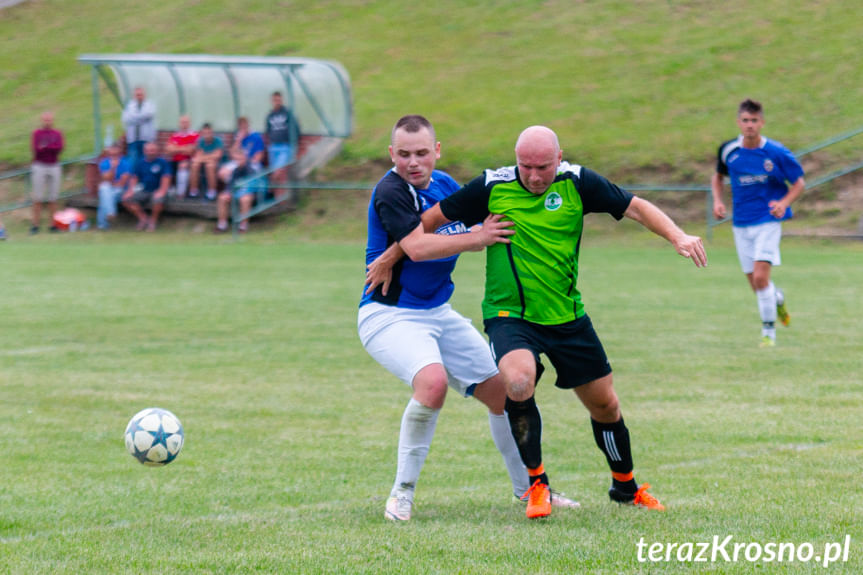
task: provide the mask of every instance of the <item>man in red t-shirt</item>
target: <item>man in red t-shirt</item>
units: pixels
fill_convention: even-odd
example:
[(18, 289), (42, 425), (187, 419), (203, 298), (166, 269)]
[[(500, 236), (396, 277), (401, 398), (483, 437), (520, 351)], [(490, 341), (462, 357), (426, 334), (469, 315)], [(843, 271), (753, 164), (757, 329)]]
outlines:
[(165, 150), (166, 155), (172, 163), (175, 176), (176, 192), (176, 197), (181, 198), (186, 194), (188, 187), (190, 158), (196, 149), (199, 136), (198, 132), (190, 130), (190, 118), (186, 115), (179, 117), (179, 130), (171, 135), (166, 145)]
[[(61, 132), (53, 128), (54, 117), (52, 112), (44, 112), (41, 116), (41, 126), (32, 132), (31, 145), (33, 156), (31, 168), (32, 220), (31, 234), (39, 233), (42, 205), (46, 204), (51, 215), (56, 209), (56, 203), (60, 192), (62, 172), (59, 162), (59, 156), (64, 146), (63, 136)], [(52, 232), (57, 230), (52, 224)]]

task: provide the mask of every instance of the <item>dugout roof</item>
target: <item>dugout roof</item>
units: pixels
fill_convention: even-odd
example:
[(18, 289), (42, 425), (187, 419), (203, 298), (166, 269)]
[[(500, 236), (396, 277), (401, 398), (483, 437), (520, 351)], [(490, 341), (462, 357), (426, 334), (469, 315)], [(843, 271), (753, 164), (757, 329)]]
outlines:
[(131, 99), (135, 86), (142, 86), (157, 108), (157, 130), (176, 130), (179, 115), (188, 114), (195, 130), (208, 121), (216, 131), (234, 131), (238, 116), (248, 116), (252, 130), (263, 131), (265, 118), (271, 107), (270, 97), (274, 91), (282, 92), (286, 106), (297, 116), (303, 134), (345, 139), (352, 134), (353, 116), (350, 81), (346, 70), (337, 62), (305, 58), (206, 55), (140, 54), (85, 54), (78, 57), (78, 62), (92, 66), (96, 150), (101, 149), (100, 77), (121, 106)]

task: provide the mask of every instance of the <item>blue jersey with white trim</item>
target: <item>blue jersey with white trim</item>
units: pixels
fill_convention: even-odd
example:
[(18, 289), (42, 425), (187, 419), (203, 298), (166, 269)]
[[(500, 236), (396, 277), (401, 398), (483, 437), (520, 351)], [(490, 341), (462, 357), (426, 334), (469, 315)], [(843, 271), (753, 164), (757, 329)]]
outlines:
[(782, 218), (777, 219), (770, 214), (769, 202), (776, 200), (780, 200), (788, 193), (788, 183), (794, 183), (804, 175), (803, 169), (792, 153), (779, 142), (762, 137), (759, 147), (752, 149), (742, 147), (743, 136), (723, 143), (718, 150), (717, 172), (730, 178), (733, 200), (733, 226), (748, 226), (789, 219), (793, 215), (789, 206)]
[[(391, 169), (376, 185), (372, 193), (368, 211), (368, 236), (366, 252), (366, 264), (371, 263), (393, 243), (400, 241), (420, 225), (422, 212), (458, 190), (459, 186), (454, 179), (444, 172), (434, 169), (428, 189), (418, 190)], [(372, 301), (394, 306), (415, 309), (430, 309), (446, 303), (455, 289), (451, 277), (458, 255), (440, 259), (416, 262), (405, 256), (393, 267), (391, 284), (385, 297), (382, 292), (379, 285), (373, 293), (362, 295), (360, 307)], [(435, 231), (439, 234), (466, 233), (468, 229), (460, 222), (451, 222)]]

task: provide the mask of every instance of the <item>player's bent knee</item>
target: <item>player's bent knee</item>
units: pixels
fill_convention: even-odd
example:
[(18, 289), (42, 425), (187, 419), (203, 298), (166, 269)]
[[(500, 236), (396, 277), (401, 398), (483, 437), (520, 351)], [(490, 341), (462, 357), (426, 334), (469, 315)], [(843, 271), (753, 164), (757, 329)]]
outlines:
[(592, 418), (603, 423), (612, 423), (620, 419), (620, 403), (615, 393), (610, 396), (606, 396), (594, 398), (582, 399)]
[(524, 401), (532, 397), (534, 393), (535, 385), (532, 377), (527, 374), (522, 373), (506, 379), (506, 393), (508, 397), (514, 401)]
[(432, 364), (421, 369), (414, 377), (412, 382), (412, 386), (414, 390), (414, 398), (427, 407), (434, 408), (438, 408), (442, 407), (446, 395), (448, 384), (448, 376), (442, 365), (438, 364)]

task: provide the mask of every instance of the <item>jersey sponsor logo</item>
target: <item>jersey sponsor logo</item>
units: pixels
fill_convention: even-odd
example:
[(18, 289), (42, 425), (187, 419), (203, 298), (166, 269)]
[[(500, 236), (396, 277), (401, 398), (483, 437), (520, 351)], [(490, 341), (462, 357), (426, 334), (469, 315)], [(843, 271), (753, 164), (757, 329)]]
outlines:
[(742, 186), (746, 186), (766, 183), (768, 180), (768, 175), (743, 175), (738, 178), (738, 183)]
[(443, 235), (456, 235), (466, 233), (470, 230), (460, 221), (454, 221), (442, 226), (435, 231), (436, 234)]
[(485, 183), (487, 184), (492, 181), (512, 181), (516, 179), (515, 170), (513, 166), (497, 168), (496, 170), (485, 170)]
[(769, 173), (773, 170), (774, 166), (773, 162), (769, 159), (765, 159), (763, 165), (765, 171)]
[(550, 192), (547, 196), (545, 200), (545, 206), (546, 210), (551, 211), (556, 211), (561, 207), (562, 203), (562, 199), (559, 193), (555, 192)]

